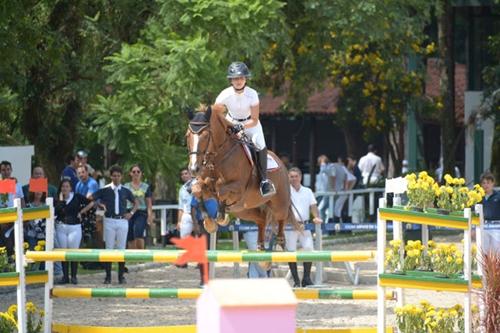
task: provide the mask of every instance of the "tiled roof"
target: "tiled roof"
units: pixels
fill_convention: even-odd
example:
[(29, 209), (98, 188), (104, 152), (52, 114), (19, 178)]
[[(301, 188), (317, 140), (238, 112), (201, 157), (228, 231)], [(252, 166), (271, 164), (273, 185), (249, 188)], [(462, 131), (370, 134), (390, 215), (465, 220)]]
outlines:
[[(337, 109), (337, 101), (339, 97), (339, 88), (328, 87), (320, 91), (316, 92), (308, 98), (306, 113), (318, 115), (327, 114), (334, 114)], [(463, 121), (464, 107), (464, 95), (466, 87), (466, 66), (463, 64), (456, 64), (455, 69), (455, 89), (456, 93), (455, 102), (455, 108), (457, 121)], [(427, 74), (425, 86), (426, 95), (430, 97), (435, 97), (439, 95), (439, 71), (436, 58), (429, 58), (427, 64)], [(271, 116), (280, 114), (281, 108), (286, 99), (286, 95), (272, 97), (267, 95), (260, 98), (260, 111), (263, 116)], [(293, 108), (289, 108), (289, 112), (297, 112)]]

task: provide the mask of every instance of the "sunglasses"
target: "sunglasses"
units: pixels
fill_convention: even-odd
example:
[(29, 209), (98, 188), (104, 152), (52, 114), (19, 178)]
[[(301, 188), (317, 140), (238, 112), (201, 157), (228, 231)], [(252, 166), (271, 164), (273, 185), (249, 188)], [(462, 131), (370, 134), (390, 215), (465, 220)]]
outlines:
[(139, 174), (142, 172), (139, 170), (132, 170), (132, 173), (135, 174)]

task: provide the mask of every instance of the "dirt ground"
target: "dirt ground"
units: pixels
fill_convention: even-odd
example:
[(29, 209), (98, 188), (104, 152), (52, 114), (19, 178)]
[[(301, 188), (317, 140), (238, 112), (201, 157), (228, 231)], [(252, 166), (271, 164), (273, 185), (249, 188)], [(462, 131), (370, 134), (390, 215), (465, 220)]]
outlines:
[[(53, 322), (80, 325), (117, 326), (125, 327), (132, 326), (186, 325), (196, 323), (196, 300), (160, 299), (144, 299), (95, 298), (93, 299), (54, 299)], [(376, 324), (377, 309), (375, 300), (300, 300), (297, 311), (297, 327), (339, 327), (372, 326)], [(181, 269), (171, 265), (157, 265), (148, 269), (133, 271), (127, 274), (127, 287), (161, 288), (197, 288), (199, 283), (199, 271), (192, 265), (186, 269)], [(325, 287), (342, 288), (376, 289), (376, 264), (373, 262), (361, 263), (360, 285), (354, 286), (349, 282), (343, 263), (325, 267)], [(463, 302), (463, 294), (415, 290), (405, 290), (406, 303), (414, 303), (421, 299), (425, 299), (438, 306), (450, 306)], [(104, 272), (79, 276), (79, 287), (103, 287)], [(376, 242), (366, 242), (353, 244), (337, 245), (329, 249), (342, 250), (376, 250)], [(27, 291), (27, 298), (43, 308), (43, 287), (30, 287)], [(234, 273), (232, 264), (216, 264), (216, 278), (232, 278)], [(16, 292), (0, 293), (0, 311), (5, 311), (9, 305), (16, 302)], [(394, 319), (393, 313), (394, 301), (388, 301), (388, 323), (392, 323)], [(275, 271), (275, 275), (284, 276), (287, 271), (285, 265), (280, 265)], [(240, 269), (241, 279), (246, 276), (246, 266), (244, 263)], [(123, 287), (116, 282), (117, 278), (114, 274), (111, 287)]]

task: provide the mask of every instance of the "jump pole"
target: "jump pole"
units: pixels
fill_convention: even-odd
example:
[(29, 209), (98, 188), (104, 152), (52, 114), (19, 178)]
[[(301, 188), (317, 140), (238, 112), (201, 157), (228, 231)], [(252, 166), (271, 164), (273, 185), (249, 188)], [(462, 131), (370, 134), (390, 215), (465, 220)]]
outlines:
[[(174, 250), (114, 250), (70, 249), (57, 250), (44, 252), (30, 251), (26, 252), (26, 258), (36, 261), (77, 261), (100, 262), (155, 262), (174, 263), (177, 259), (184, 251)], [(207, 251), (209, 262), (278, 262), (284, 263), (291, 262), (310, 262), (314, 261), (329, 262), (364, 261), (373, 261), (376, 256), (376, 251), (322, 251), (300, 252), (247, 252), (225, 251)]]
[[(56, 287), (52, 289), (51, 297), (56, 298), (133, 298), (139, 299), (160, 298), (187, 299), (194, 299), (198, 298), (203, 289), (195, 288), (66, 288)], [(355, 289), (304, 289), (298, 288), (293, 290), (298, 299), (332, 299), (355, 300), (377, 300), (377, 290)], [(386, 292), (386, 300), (394, 300), (394, 293), (390, 292)]]

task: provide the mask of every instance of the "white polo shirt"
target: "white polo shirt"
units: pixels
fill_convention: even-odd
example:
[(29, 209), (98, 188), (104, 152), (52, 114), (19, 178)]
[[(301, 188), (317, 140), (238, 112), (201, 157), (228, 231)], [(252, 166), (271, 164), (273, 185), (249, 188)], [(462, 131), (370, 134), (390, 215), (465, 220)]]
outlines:
[(298, 221), (305, 221), (310, 219), (310, 209), (311, 205), (316, 205), (317, 203), (316, 199), (311, 189), (301, 185), (298, 191), (292, 186), (290, 186), (291, 194), (291, 200), (295, 208), (291, 207), (294, 212), (295, 216)]
[(193, 195), (188, 192), (187, 187), (188, 183), (184, 183), (179, 190), (178, 209), (183, 211), (184, 214), (191, 214), (191, 204), (192, 196)]
[(257, 92), (253, 89), (247, 86), (244, 89), (242, 93), (237, 93), (232, 86), (225, 89), (220, 93), (216, 99), (216, 104), (222, 104), (226, 106), (228, 110), (231, 117), (239, 120), (248, 118), (251, 114), (251, 107), (255, 106), (259, 104), (259, 98)]

